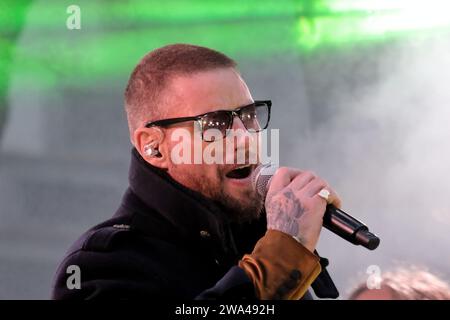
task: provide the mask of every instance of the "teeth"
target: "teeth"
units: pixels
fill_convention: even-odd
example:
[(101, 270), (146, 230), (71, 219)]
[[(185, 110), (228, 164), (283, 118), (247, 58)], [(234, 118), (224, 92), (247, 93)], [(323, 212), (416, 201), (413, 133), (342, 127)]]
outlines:
[(234, 170), (245, 168), (252, 166), (249, 164), (248, 165), (244, 165), (236, 167)]

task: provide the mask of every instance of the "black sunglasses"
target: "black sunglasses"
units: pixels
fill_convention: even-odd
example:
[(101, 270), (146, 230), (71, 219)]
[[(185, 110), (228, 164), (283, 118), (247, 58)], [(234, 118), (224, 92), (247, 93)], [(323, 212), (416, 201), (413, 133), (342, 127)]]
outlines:
[(272, 103), (269, 99), (264, 101), (255, 101), (251, 104), (240, 107), (234, 110), (221, 110), (210, 112), (196, 116), (165, 119), (149, 122), (144, 126), (148, 128), (156, 126), (166, 127), (173, 124), (190, 121), (198, 121), (200, 125), (202, 137), (203, 141), (210, 142), (215, 141), (215, 137), (213, 135), (211, 138), (205, 137), (205, 132), (210, 129), (214, 129), (219, 130), (223, 138), (227, 135), (233, 124), (234, 117), (237, 116), (242, 122), (247, 131), (252, 132), (259, 132), (267, 128), (270, 120), (270, 112)]

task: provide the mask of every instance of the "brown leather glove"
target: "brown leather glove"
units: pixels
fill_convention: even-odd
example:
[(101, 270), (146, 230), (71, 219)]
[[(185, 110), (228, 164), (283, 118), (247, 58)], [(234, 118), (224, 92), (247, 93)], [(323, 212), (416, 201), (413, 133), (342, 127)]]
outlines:
[(239, 262), (239, 267), (242, 268), (253, 282), (258, 299), (281, 299), (298, 300), (304, 295), (309, 287), (321, 272), (320, 258), (308, 250), (291, 236), (280, 231), (276, 230), (268, 230), (265, 235), (257, 243), (252, 253), (245, 255)]

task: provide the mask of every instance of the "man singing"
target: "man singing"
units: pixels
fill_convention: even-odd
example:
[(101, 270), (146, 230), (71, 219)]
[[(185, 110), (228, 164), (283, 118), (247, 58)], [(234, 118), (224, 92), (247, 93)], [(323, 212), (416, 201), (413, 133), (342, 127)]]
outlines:
[[(251, 151), (247, 139), (237, 137), (234, 149), (223, 148), (225, 162), (196, 161), (180, 161), (179, 156), (194, 155), (197, 151), (192, 143), (180, 153), (174, 150), (179, 147), (179, 140), (173, 137), (181, 129), (189, 133), (192, 140), (199, 139), (202, 150), (228, 142), (230, 131), (259, 132), (267, 128), (270, 117), (271, 101), (254, 100), (246, 84), (241, 77), (233, 60), (221, 53), (204, 47), (184, 44), (175, 44), (156, 49), (145, 56), (132, 72), (125, 93), (125, 106), (132, 145), (129, 186), (117, 211), (112, 218), (88, 230), (71, 247), (56, 272), (52, 295), (54, 299), (132, 299), (137, 298), (170, 299), (311, 299), (308, 288), (312, 287), (318, 297), (336, 298), (339, 294), (326, 270), (327, 260), (319, 257), (315, 250), (322, 226), (322, 220), (327, 203), (340, 207), (340, 199), (328, 183), (311, 172), (285, 167), (279, 168), (271, 179), (265, 202), (254, 189), (250, 178), (258, 163), (237, 163), (237, 155), (241, 150), (250, 158)], [(70, 286), (70, 267), (76, 266), (80, 272), (80, 286)], [(323, 189), (328, 191), (328, 199), (320, 194)]]

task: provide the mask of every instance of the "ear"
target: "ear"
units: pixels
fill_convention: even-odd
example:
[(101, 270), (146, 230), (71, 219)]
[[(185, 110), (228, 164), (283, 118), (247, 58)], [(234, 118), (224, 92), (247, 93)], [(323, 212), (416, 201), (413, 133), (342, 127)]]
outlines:
[(158, 127), (154, 127), (148, 128), (142, 127), (135, 130), (134, 135), (134, 143), (135, 147), (140, 154), (142, 158), (152, 165), (159, 168), (163, 169), (167, 169), (169, 164), (168, 160), (168, 155), (167, 150), (164, 145), (164, 134), (162, 130)]

